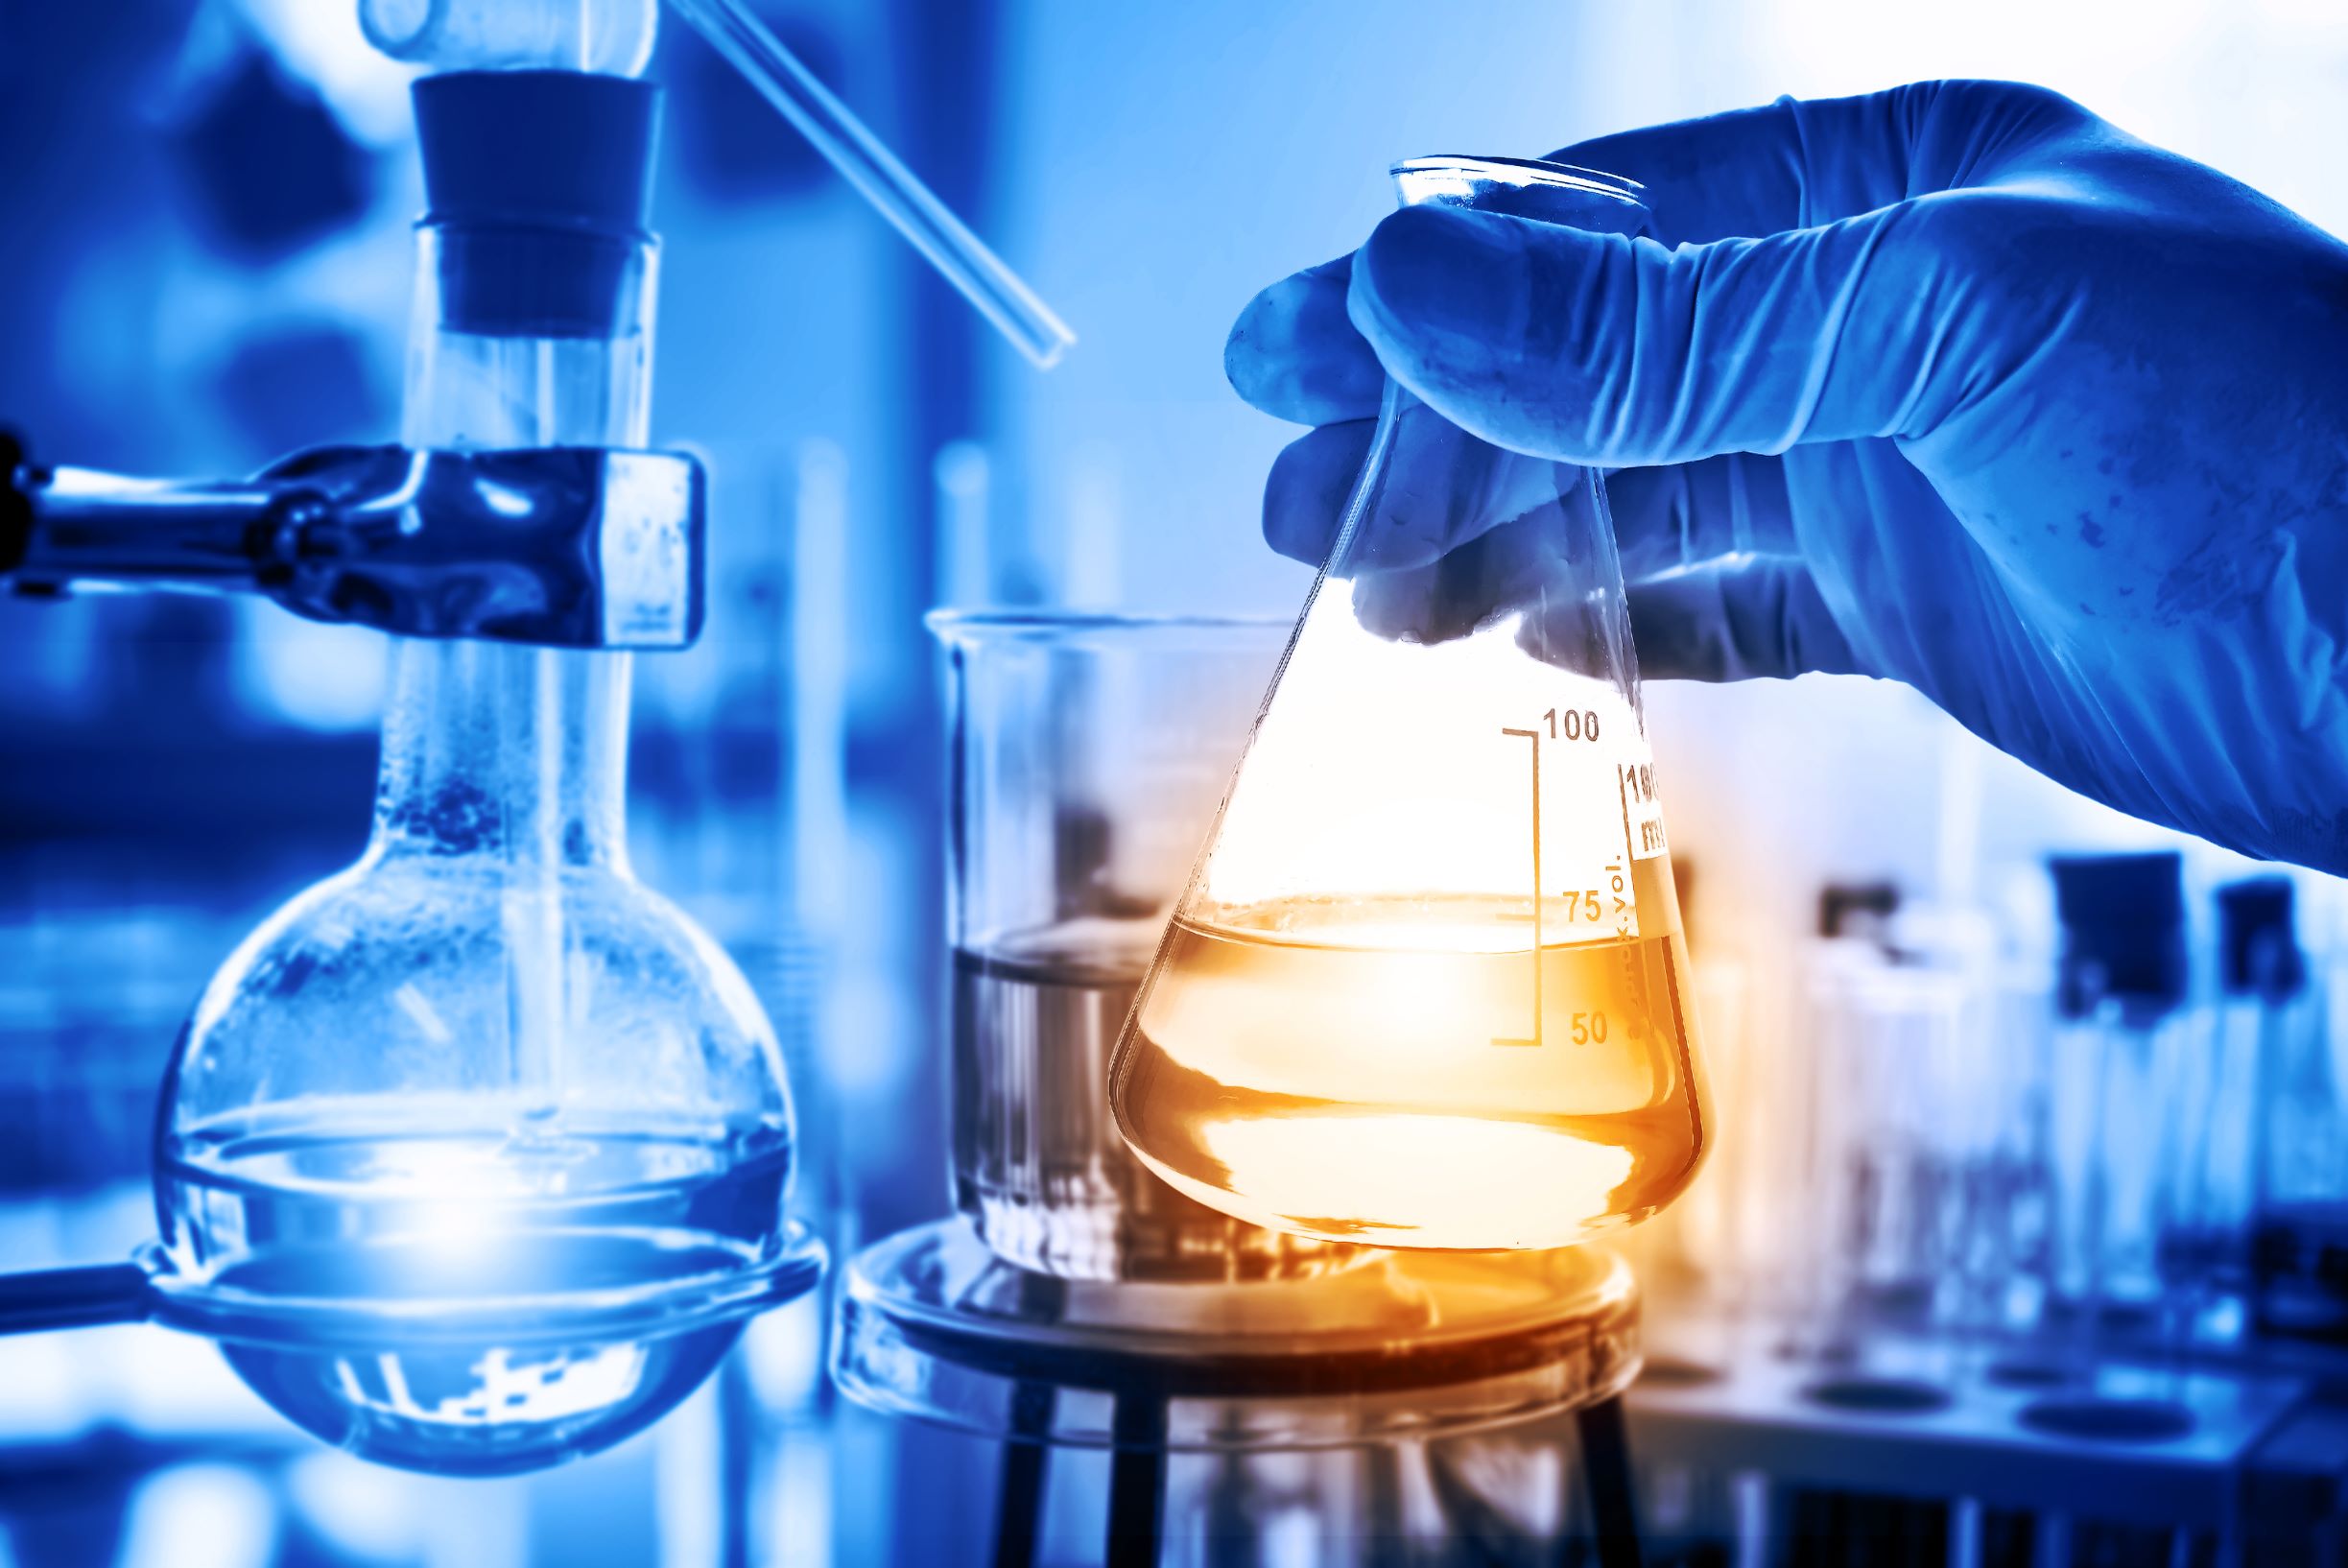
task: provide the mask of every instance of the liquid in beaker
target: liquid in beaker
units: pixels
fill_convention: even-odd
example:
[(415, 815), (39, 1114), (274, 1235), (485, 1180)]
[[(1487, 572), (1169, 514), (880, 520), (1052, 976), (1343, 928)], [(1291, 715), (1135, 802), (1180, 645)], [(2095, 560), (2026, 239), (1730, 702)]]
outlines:
[(1344, 1266), (1353, 1251), (1242, 1224), (1174, 1191), (1136, 1162), (1109, 1118), (1103, 1093), (1110, 1054), (1149, 966), (1287, 629), (1277, 623), (940, 611), (929, 619), (947, 653), (951, 712), (952, 1169), (956, 1205), (1000, 1259), (1063, 1279), (1178, 1281), (1293, 1278)]

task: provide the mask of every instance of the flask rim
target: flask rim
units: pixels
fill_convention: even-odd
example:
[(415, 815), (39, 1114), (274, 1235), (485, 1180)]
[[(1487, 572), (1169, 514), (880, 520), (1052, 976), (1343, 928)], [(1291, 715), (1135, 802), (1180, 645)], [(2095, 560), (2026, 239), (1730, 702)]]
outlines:
[(1009, 642), (1084, 645), (1107, 642), (1174, 645), (1284, 639), (1293, 629), (1293, 618), (1238, 615), (1137, 613), (1024, 608), (965, 608), (949, 606), (931, 609), (923, 618), (924, 626), (942, 646), (953, 648)]
[(1635, 180), (1609, 173), (1548, 160), (1503, 155), (1446, 154), (1405, 158), (1389, 166), (1388, 176), (1398, 178), (1409, 175), (1434, 173), (1456, 173), (1517, 187), (1541, 185), (1567, 188), (1641, 206), (1644, 186)]

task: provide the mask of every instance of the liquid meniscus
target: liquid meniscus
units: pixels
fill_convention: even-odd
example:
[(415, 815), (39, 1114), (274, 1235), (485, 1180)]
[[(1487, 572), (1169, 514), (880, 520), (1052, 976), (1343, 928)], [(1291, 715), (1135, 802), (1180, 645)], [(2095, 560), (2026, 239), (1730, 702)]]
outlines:
[[(696, 1311), (719, 1289), (763, 1260), (781, 1227), (790, 1152), (780, 1130), (649, 1132), (528, 1125), (471, 1132), (388, 1127), (328, 1134), (242, 1118), (177, 1135), (166, 1145), (158, 1185), (166, 1249), (179, 1272), (210, 1281), (212, 1300), (241, 1305), (250, 1321), (206, 1319), (239, 1375), (278, 1412), (323, 1439), (381, 1462), (446, 1474), (490, 1475), (529, 1470), (599, 1450), (651, 1424), (699, 1385), (736, 1340), (742, 1322)], [(618, 1300), (631, 1303), (625, 1330), (607, 1316)]]
[(1118, 1061), (1111, 1093), (1120, 1127), (1138, 1154), (1176, 1189), (1244, 1220), (1316, 1237), (1395, 1247), (1486, 1249), (1567, 1247), (1649, 1216), (1686, 1188), (1709, 1142), (1686, 954), (1661, 859), (1635, 865), (1639, 936), (1533, 944), (1530, 901), (1467, 896), (1283, 900), (1175, 922)]

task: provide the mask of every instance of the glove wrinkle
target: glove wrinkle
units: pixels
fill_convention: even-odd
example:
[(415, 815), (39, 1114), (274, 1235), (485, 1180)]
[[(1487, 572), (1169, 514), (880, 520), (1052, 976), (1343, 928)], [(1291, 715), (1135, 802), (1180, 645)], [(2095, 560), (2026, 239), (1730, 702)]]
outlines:
[(2348, 247), (2218, 172), (2134, 139), (2057, 93), (2016, 83), (1945, 81), (1848, 99), (1794, 101), (1599, 138), (1553, 155), (1641, 180), (1655, 223), (1647, 236), (1597, 235), (1491, 213), (1413, 208), (1387, 217), (1356, 254), (1273, 285), (1244, 311), (1225, 351), (1232, 385), (1268, 411), (1315, 426), (1276, 462), (1264, 497), (1266, 537), (1284, 553), (1318, 559), (1360, 463), (1379, 381), (1388, 375), (1426, 404), (1398, 435), (1394, 479), (1364, 527), (1357, 602), (1395, 635), (1437, 640), (1515, 612), (1533, 649), (1574, 648), (1582, 629), (1551, 619), (1541, 538), (1586, 466), (1607, 477), (1641, 661), (1652, 677), (1736, 680), (1837, 669), (1906, 680), (1992, 745), (2111, 806), (2242, 849), (2348, 873), (2348, 356), (2337, 351), (2348, 297)]

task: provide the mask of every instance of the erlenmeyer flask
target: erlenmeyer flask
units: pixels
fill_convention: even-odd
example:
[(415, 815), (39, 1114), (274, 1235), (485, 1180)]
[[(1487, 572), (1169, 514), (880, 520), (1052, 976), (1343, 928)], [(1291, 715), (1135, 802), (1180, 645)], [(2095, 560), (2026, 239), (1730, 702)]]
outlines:
[[(1144, 1161), (1182, 1192), (1240, 1219), (1308, 1235), (1392, 1247), (1521, 1248), (1567, 1246), (1649, 1216), (1688, 1185), (1708, 1141), (1688, 962), (1644, 724), (1612, 528), (1595, 474), (1477, 442), (1390, 383), (1368, 456), (1187, 892), (1125, 1028), (1110, 1071), (1118, 1127)], [(1395, 167), (1402, 202), (1475, 206), (1629, 236), (1647, 218), (1629, 185), (1589, 172), (1523, 161), (1430, 157)]]

